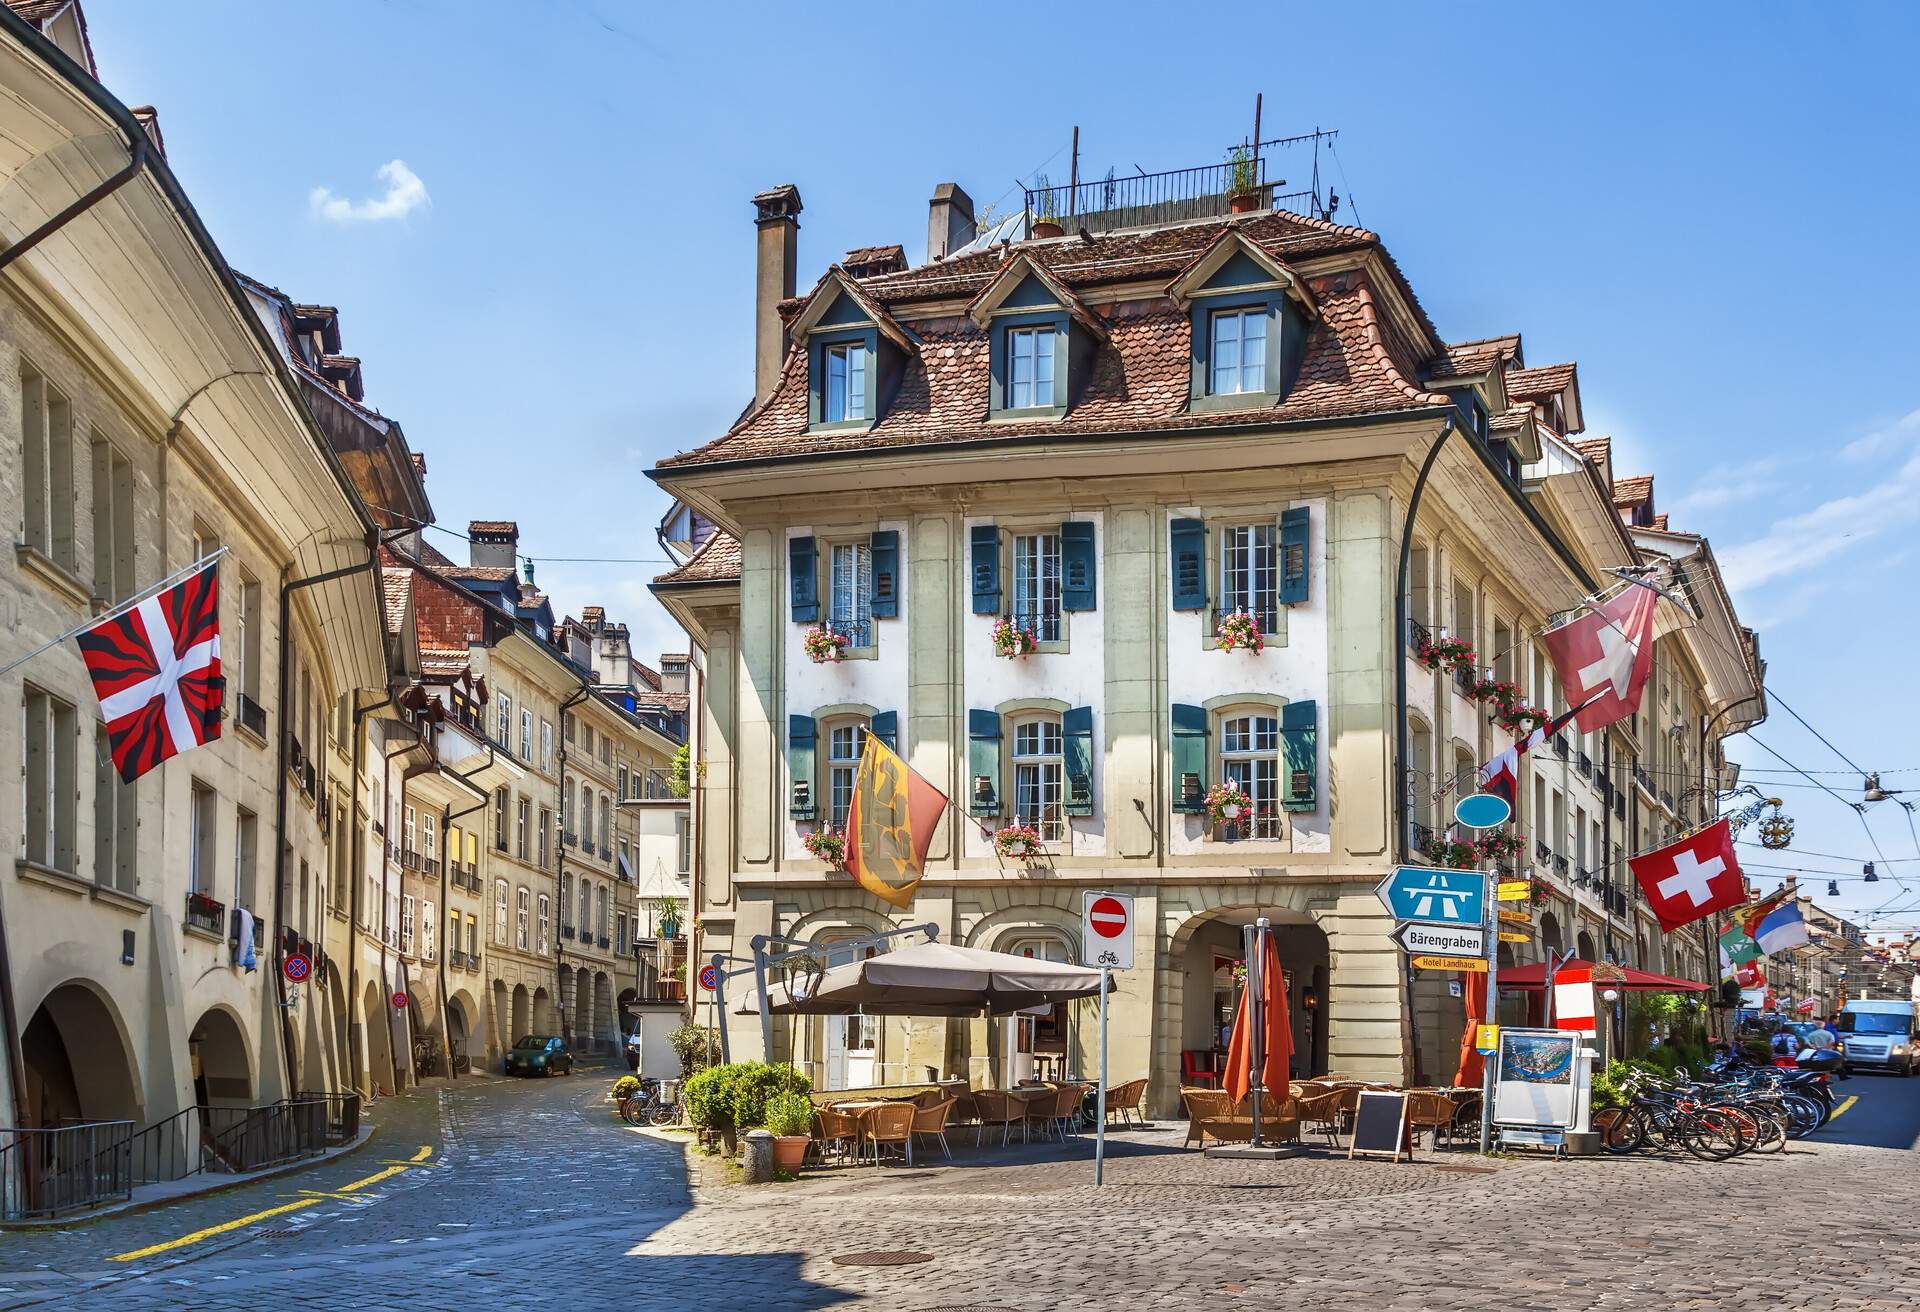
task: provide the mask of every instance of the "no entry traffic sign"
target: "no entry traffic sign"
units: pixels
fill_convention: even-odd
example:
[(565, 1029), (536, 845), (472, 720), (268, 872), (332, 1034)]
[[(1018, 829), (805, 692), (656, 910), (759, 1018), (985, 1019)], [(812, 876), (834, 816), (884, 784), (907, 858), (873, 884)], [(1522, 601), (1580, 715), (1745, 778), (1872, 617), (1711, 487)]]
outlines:
[(1090, 965), (1105, 966), (1111, 969), (1131, 969), (1134, 965), (1133, 902), (1132, 896), (1089, 891), (1085, 895), (1083, 910), (1083, 940), (1087, 946)]
[(282, 963), (282, 972), (286, 980), (292, 983), (302, 983), (308, 979), (312, 971), (312, 962), (310, 957), (303, 953), (295, 952), (287, 956)]
[(710, 991), (714, 990), (718, 987), (719, 979), (719, 971), (715, 966), (709, 964), (701, 968), (698, 974), (698, 981), (701, 988)]
[(406, 993), (397, 991), (391, 995), (391, 1005), (397, 1010), (404, 1010), (408, 1004), (408, 997)]

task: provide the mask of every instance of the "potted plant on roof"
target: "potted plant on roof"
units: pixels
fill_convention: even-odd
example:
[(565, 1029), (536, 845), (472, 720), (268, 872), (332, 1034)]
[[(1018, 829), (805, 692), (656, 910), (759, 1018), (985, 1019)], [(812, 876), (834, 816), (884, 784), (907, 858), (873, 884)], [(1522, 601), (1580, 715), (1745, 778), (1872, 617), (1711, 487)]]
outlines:
[(803, 637), (803, 650), (814, 663), (826, 663), (838, 661), (843, 657), (850, 644), (846, 635), (839, 633), (824, 625), (815, 625), (808, 628)]
[(803, 1093), (790, 1091), (774, 1095), (768, 1100), (766, 1111), (766, 1127), (774, 1137), (774, 1165), (778, 1169), (796, 1173), (803, 1167), (811, 1138), (814, 1110), (811, 1100)]
[(680, 912), (678, 899), (663, 896), (654, 899), (652, 906), (656, 916), (659, 937), (669, 939), (677, 938), (680, 927)]
[(1037, 174), (1035, 180), (1035, 209), (1032, 236), (1037, 239), (1057, 238), (1064, 235), (1064, 229), (1058, 220), (1058, 202), (1047, 174)]
[(1260, 208), (1260, 199), (1255, 159), (1249, 146), (1242, 145), (1234, 147), (1228, 158), (1230, 173), (1229, 196), (1231, 213), (1236, 214), (1252, 213)]

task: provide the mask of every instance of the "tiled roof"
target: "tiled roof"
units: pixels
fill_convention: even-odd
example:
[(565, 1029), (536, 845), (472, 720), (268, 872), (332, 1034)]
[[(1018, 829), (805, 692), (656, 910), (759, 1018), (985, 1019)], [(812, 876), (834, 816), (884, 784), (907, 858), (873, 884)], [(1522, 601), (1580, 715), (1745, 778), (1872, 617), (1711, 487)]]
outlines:
[(723, 530), (716, 529), (694, 555), (676, 569), (656, 577), (654, 583), (667, 584), (736, 581), (741, 576), (741, 546), (739, 540)]
[(1653, 488), (1653, 476), (1633, 476), (1615, 479), (1613, 487), (1613, 501), (1616, 506), (1635, 506), (1651, 499)]
[[(920, 350), (907, 360), (896, 396), (886, 413), (868, 429), (809, 433), (804, 351), (790, 350), (776, 387), (764, 405), (742, 418), (728, 435), (660, 463), (665, 468), (739, 459), (801, 456), (986, 439), (1165, 429), (1198, 429), (1251, 423), (1337, 418), (1451, 403), (1414, 385), (1413, 349), (1377, 308), (1365, 275), (1351, 271), (1309, 281), (1321, 313), (1311, 327), (1298, 377), (1279, 404), (1234, 411), (1189, 413), (1191, 320), (1163, 299), (1099, 307), (1109, 326), (1107, 340), (1097, 345), (1083, 385), (1065, 419), (988, 423), (989, 336), (962, 317), (916, 321)], [(997, 261), (982, 267), (985, 278), (968, 277), (968, 288), (977, 291), (998, 269)], [(1212, 232), (1212, 224), (1174, 232)], [(870, 289), (895, 280), (883, 277), (865, 285)]]
[(898, 243), (858, 248), (848, 251), (840, 263), (857, 277), (902, 270), (908, 267), (903, 247)]
[(38, 25), (56, 16), (72, 0), (6, 0), (7, 5), (26, 21)]
[(1520, 358), (1521, 334), (1515, 333), (1487, 339), (1446, 344), (1441, 351), (1427, 366), (1426, 375), (1431, 378), (1464, 377), (1486, 373), (1502, 361), (1512, 361)]
[(411, 587), (413, 571), (406, 568), (391, 568), (383, 567), (381, 571), (384, 609), (387, 631), (391, 634), (397, 634), (401, 631)]
[(447, 565), (434, 565), (427, 567), (434, 573), (459, 581), (471, 580), (492, 582), (513, 581), (518, 577), (514, 568), (507, 566), (477, 566), (451, 564)]
[(1509, 432), (1519, 430), (1533, 414), (1534, 407), (1530, 404), (1511, 406), (1501, 414), (1492, 418), (1489, 425), (1491, 430), (1497, 432)]
[(689, 694), (658, 691), (642, 691), (635, 694), (636, 708), (657, 708), (672, 711), (684, 711), (689, 705)]
[(1508, 396), (1515, 399), (1545, 398), (1561, 392), (1575, 379), (1576, 367), (1575, 363), (1562, 363), (1527, 369), (1512, 370), (1506, 375), (1505, 385)]
[(1595, 439), (1571, 440), (1569, 444), (1582, 455), (1604, 470), (1610, 461), (1610, 439), (1605, 437)]
[(517, 536), (518, 526), (516, 521), (490, 521), (474, 520), (469, 522), (468, 529), (469, 534), (487, 533), (492, 534), (511, 534)]
[(466, 671), (470, 666), (470, 653), (465, 649), (455, 650), (422, 650), (419, 655), (423, 675), (438, 677), (455, 676)]
[(1664, 512), (1656, 513), (1652, 518), (1652, 527), (1657, 530), (1668, 531), (1668, 513)]

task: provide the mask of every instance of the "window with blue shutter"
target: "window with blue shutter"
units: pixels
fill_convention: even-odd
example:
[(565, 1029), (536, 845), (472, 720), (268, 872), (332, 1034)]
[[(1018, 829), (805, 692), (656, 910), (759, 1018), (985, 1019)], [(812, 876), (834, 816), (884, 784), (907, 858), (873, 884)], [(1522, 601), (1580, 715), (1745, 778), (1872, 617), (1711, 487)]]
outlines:
[(1174, 519), (1171, 524), (1170, 564), (1172, 605), (1175, 610), (1204, 610), (1207, 602), (1205, 534), (1204, 521), (1190, 519)]
[(1063, 811), (1068, 816), (1094, 816), (1093, 737), (1093, 714), (1090, 707), (1074, 707), (1063, 712), (1061, 719), (1065, 776), (1063, 794)]
[(1060, 543), (1062, 567), (1062, 610), (1069, 612), (1094, 610), (1096, 570), (1093, 524), (1089, 521), (1066, 521), (1060, 527)]
[(873, 582), (872, 587), (871, 614), (876, 618), (894, 618), (898, 617), (899, 533), (893, 530), (881, 530), (871, 534), (870, 543)]
[(1317, 805), (1317, 703), (1310, 700), (1289, 702), (1281, 711), (1283, 767), (1282, 808), (1291, 812), (1315, 810)]
[(817, 816), (817, 804), (813, 795), (816, 728), (813, 717), (792, 714), (789, 718), (788, 761), (791, 793), (790, 814), (793, 818), (811, 820)]
[(898, 713), (893, 711), (882, 711), (875, 714), (870, 721), (869, 732), (890, 750), (898, 752), (897, 736)]
[(792, 621), (813, 623), (819, 620), (819, 612), (816, 547), (812, 536), (789, 538), (789, 573)]
[(972, 606), (973, 614), (994, 615), (1000, 614), (1000, 549), (998, 529), (992, 525), (974, 525), (970, 532), (970, 551)]
[(1203, 811), (1207, 782), (1209, 725), (1207, 711), (1202, 705), (1172, 704), (1171, 712), (1173, 778), (1172, 782), (1173, 808), (1176, 812), (1199, 813)]
[(1309, 508), (1303, 506), (1285, 510), (1280, 517), (1280, 573), (1279, 600), (1281, 604), (1292, 605), (1307, 602), (1309, 594), (1309, 537), (1310, 523)]
[(966, 786), (968, 813), (975, 816), (996, 817), (1000, 814), (1001, 718), (994, 710), (970, 709), (968, 715), (969, 749), (969, 775)]

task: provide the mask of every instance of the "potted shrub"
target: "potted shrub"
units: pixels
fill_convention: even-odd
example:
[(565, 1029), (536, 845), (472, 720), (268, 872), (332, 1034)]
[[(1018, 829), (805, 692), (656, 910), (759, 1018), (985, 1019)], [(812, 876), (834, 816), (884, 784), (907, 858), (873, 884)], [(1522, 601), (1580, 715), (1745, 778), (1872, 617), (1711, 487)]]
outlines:
[(1047, 174), (1038, 174), (1035, 179), (1036, 185), (1037, 206), (1032, 227), (1032, 236), (1037, 239), (1057, 238), (1064, 235), (1064, 230), (1058, 219), (1057, 202)]
[(992, 641), (997, 656), (1009, 658), (1023, 658), (1038, 651), (1038, 640), (1030, 628), (1018, 624), (1010, 617), (1001, 617), (996, 623), (992, 631)]
[(1423, 856), (1434, 865), (1446, 868), (1471, 869), (1481, 857), (1478, 847), (1474, 841), (1455, 841), (1437, 835), (1425, 839), (1420, 846)]
[(783, 1092), (775, 1095), (768, 1100), (766, 1108), (766, 1127), (774, 1136), (774, 1165), (779, 1169), (797, 1173), (804, 1164), (811, 1137), (814, 1109), (811, 1101), (806, 1095), (796, 1092)]
[(1233, 214), (1253, 213), (1260, 208), (1260, 197), (1254, 156), (1249, 147), (1243, 145), (1234, 147), (1228, 158), (1230, 170), (1230, 209)]
[(639, 1091), (640, 1083), (638, 1077), (630, 1074), (622, 1076), (613, 1084), (610, 1094), (611, 1099), (616, 1103), (616, 1107), (624, 1103)]
[(824, 625), (815, 625), (808, 628), (803, 636), (803, 650), (814, 663), (828, 663), (841, 660), (850, 645), (847, 636), (839, 633)]
[(660, 937), (669, 939), (678, 938), (681, 916), (678, 900), (670, 897), (660, 897), (653, 900), (652, 908), (655, 913)]
[(803, 844), (811, 855), (835, 869), (845, 869), (846, 843), (845, 835), (830, 829), (821, 829), (804, 835)]

